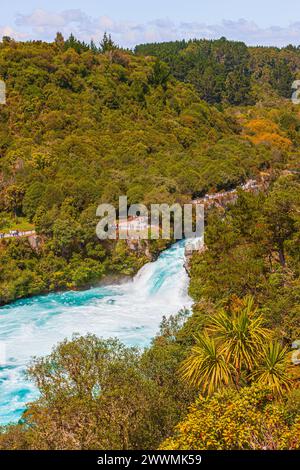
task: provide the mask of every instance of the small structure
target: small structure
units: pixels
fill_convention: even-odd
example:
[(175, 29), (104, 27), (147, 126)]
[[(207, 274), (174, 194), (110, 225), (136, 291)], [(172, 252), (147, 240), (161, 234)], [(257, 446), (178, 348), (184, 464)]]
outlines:
[(33, 230), (29, 231), (22, 231), (14, 230), (10, 230), (9, 233), (0, 233), (0, 239), (5, 238), (19, 238), (26, 237), (28, 238), (35, 235), (37, 233)]
[(116, 227), (118, 236), (120, 233), (126, 234), (126, 238), (131, 239), (146, 239), (150, 238), (149, 229), (150, 231), (151, 227), (157, 230), (158, 226), (152, 226), (149, 223), (148, 216), (138, 216), (134, 217), (130, 216), (126, 220), (122, 220), (117, 223)]
[(124, 230), (133, 231), (137, 231), (137, 232), (145, 230), (149, 228), (148, 219), (148, 217), (144, 216), (138, 216), (136, 217), (128, 217), (128, 219), (124, 221), (122, 221), (117, 224), (117, 228), (119, 231)]

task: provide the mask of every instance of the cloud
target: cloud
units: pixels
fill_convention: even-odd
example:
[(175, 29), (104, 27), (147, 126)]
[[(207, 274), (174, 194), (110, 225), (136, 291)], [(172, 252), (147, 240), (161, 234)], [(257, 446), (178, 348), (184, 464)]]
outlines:
[(89, 41), (92, 37), (96, 42), (101, 39), (105, 31), (112, 34), (114, 40), (122, 46), (131, 47), (138, 43), (157, 41), (158, 42), (186, 38), (205, 38), (212, 39), (224, 36), (230, 39), (243, 41), (250, 45), (267, 45), (282, 46), (291, 43), (298, 45), (300, 41), (300, 22), (295, 22), (285, 27), (275, 25), (265, 28), (258, 26), (255, 22), (242, 19), (236, 21), (225, 20), (217, 24), (208, 24), (196, 21), (176, 23), (167, 18), (161, 18), (142, 23), (131, 21), (118, 21), (106, 16), (102, 16), (95, 18), (91, 17), (79, 9), (72, 9), (59, 12), (49, 12), (39, 8), (29, 15), (17, 14), (16, 21), (17, 31), (12, 28), (10, 34), (18, 39), (25, 38), (51, 40), (55, 37), (56, 32), (60, 31), (67, 37), (71, 32), (81, 40)]
[(18, 40), (25, 40), (27, 39), (27, 35), (25, 33), (19, 32), (13, 29), (12, 27), (8, 26), (0, 26), (0, 37), (7, 36), (12, 37)]
[(17, 26), (26, 26), (34, 28), (43, 28), (61, 27), (66, 23), (64, 19), (62, 14), (56, 13), (47, 12), (41, 9), (36, 9), (31, 15), (27, 15), (17, 14), (16, 21)]

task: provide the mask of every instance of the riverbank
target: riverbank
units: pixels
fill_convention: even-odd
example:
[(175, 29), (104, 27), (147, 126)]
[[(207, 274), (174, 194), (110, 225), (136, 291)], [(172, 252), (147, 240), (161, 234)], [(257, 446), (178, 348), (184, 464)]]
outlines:
[[(70, 286), (63, 287), (59, 286), (55, 288), (47, 289), (42, 289), (31, 294), (19, 296), (8, 301), (3, 300), (0, 296), (0, 308), (18, 302), (23, 299), (30, 299), (37, 296), (46, 296), (52, 293), (78, 292), (106, 286), (112, 284), (121, 285), (133, 279), (136, 274), (142, 267), (151, 262), (155, 262), (163, 251), (172, 245), (172, 243), (166, 243), (160, 246), (159, 245), (151, 251), (148, 244), (131, 244), (130, 255), (126, 258), (124, 258), (124, 269), (128, 269), (128, 265), (131, 265), (130, 274), (125, 274), (121, 272), (113, 272), (108, 269), (98, 280), (93, 279), (92, 281), (83, 283), (80, 285), (70, 287)], [(35, 242), (35, 247), (33, 244), (32, 236), (26, 237), (30, 246), (33, 251), (36, 251), (36, 246), (40, 247), (44, 243), (40, 243), (38, 236), (34, 234)], [(132, 264), (132, 256), (135, 256), (136, 262)], [(15, 239), (19, 237), (11, 237)], [(99, 266), (101, 263), (99, 260)]]
[(127, 345), (142, 347), (148, 346), (158, 330), (163, 316), (170, 316), (185, 308), (190, 309), (193, 303), (188, 294), (189, 279), (183, 267), (184, 255), (184, 242), (182, 241), (173, 245), (162, 253), (154, 262), (144, 265), (133, 279), (117, 284), (109, 284), (85, 290), (68, 291), (23, 299), (1, 308), (0, 319), (0, 342), (5, 343), (7, 361), (0, 371), (0, 424), (18, 420), (26, 404), (36, 398), (36, 389), (24, 378), (24, 371), (32, 356), (43, 356), (49, 353), (56, 344), (66, 338), (70, 339), (74, 333), (81, 335), (91, 333), (104, 338), (117, 337)]
[[(122, 254), (116, 253), (118, 268), (116, 272), (107, 267), (111, 261), (109, 250), (103, 264), (105, 272), (97, 279), (96, 273), (102, 262), (101, 257), (98, 261), (93, 258), (87, 261), (93, 264), (93, 271), (88, 282), (82, 274), (90, 269), (90, 264), (85, 265), (85, 260), (89, 257), (84, 252), (85, 247), (82, 247), (82, 268), (78, 267), (75, 273), (76, 281), (70, 282), (67, 275), (65, 281), (56, 283), (56, 279), (52, 280), (42, 277), (38, 278), (33, 287), (32, 292), (23, 292), (22, 285), (17, 294), (9, 297), (0, 296), (0, 307), (13, 302), (18, 299), (40, 295), (44, 295), (50, 292), (63, 292), (69, 290), (85, 290), (98, 286), (121, 282), (135, 275), (139, 269), (150, 261), (156, 260), (160, 253), (169, 246), (172, 242), (166, 243), (166, 241), (126, 240)], [(207, 194), (202, 197), (192, 201), (193, 205), (202, 204), (207, 211), (214, 207), (224, 209), (227, 205), (235, 202), (238, 197), (238, 191), (253, 192), (265, 191), (268, 187), (272, 174), (264, 172), (259, 174), (256, 179), (250, 179), (236, 188), (226, 191), (215, 193)], [(42, 248), (45, 241), (35, 233), (27, 234), (28, 241), (32, 250), (38, 253)], [(26, 235), (14, 233), (7, 238), (23, 239)], [(189, 264), (190, 254), (186, 252), (187, 258), (185, 264), (186, 269), (189, 274)], [(65, 262), (65, 271), (68, 272), (68, 262)], [(26, 280), (22, 281), (22, 270), (20, 273), (21, 280), (26, 286)], [(60, 269), (58, 273), (60, 275), (62, 270)], [(21, 258), (20, 263), (24, 263)]]

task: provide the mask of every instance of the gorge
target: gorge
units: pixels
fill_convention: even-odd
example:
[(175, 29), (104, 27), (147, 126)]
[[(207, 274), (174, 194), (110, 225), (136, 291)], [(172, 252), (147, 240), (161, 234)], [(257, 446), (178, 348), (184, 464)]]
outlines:
[(184, 239), (163, 252), (156, 261), (143, 266), (133, 280), (120, 285), (112, 285), (81, 291), (72, 291), (39, 296), (15, 302), (0, 309), (0, 341), (4, 347), (6, 359), (4, 366), (0, 367), (0, 423), (4, 424), (19, 419), (26, 403), (36, 398), (37, 393), (33, 385), (27, 381), (24, 374), (26, 367), (32, 356), (42, 356), (49, 353), (56, 344), (66, 338), (70, 339), (74, 333), (80, 334), (93, 333), (102, 337), (117, 337), (127, 345), (147, 346), (157, 331), (163, 315), (176, 314), (181, 308), (191, 308), (192, 301), (188, 294), (188, 276), (184, 268)]

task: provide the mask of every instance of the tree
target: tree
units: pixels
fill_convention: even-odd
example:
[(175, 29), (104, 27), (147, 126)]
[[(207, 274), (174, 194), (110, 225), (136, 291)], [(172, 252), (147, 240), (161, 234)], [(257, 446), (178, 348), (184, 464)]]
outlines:
[(280, 262), (283, 268), (286, 266), (285, 245), (288, 240), (291, 239), (296, 230), (295, 208), (299, 207), (299, 182), (289, 177), (282, 177), (276, 182), (265, 203), (264, 211), (268, 226), (271, 232), (272, 240), (271, 240), (278, 252)]
[(23, 197), (24, 197), (24, 189), (23, 185), (12, 184), (6, 188), (4, 196), (6, 208), (9, 210), (13, 211), (13, 212), (15, 216), (16, 217), (21, 214)]
[(38, 400), (29, 405), (18, 425), (10, 426), (0, 431), (0, 448), (49, 449), (155, 449), (178, 421), (186, 412), (188, 403), (195, 398), (195, 391), (191, 391), (179, 382), (176, 372), (177, 367), (184, 354), (180, 344), (175, 337), (186, 312), (180, 312), (177, 316), (163, 322), (161, 331), (152, 344), (143, 354), (136, 348), (127, 348), (117, 340), (104, 340), (92, 335), (82, 337), (74, 336), (71, 341), (65, 341), (59, 344), (48, 357), (34, 359), (28, 370), (29, 378), (34, 381), (40, 392)]
[(126, 450), (140, 447), (142, 438), (146, 438), (148, 425), (151, 421), (151, 409), (155, 402), (153, 384), (144, 375), (140, 367), (140, 357), (136, 348), (126, 348), (116, 340), (102, 340), (90, 334), (85, 337), (73, 337), (71, 342), (63, 341), (48, 357), (34, 360), (28, 371), (29, 376), (39, 388), (40, 398), (29, 406), (23, 417), (21, 429), (24, 429), (27, 448), (42, 449), (120, 449)]
[(160, 448), (164, 450), (267, 450), (300, 449), (299, 428), (299, 417), (291, 415), (284, 405), (275, 403), (271, 390), (261, 386), (254, 385), (245, 388), (240, 391), (228, 390), (223, 390), (210, 397), (205, 398), (201, 396), (191, 407), (188, 415), (175, 429), (173, 436), (165, 441)]
[(180, 369), (182, 379), (191, 385), (200, 388), (209, 395), (211, 395), (215, 391), (227, 385), (231, 382), (232, 374), (231, 365), (227, 362), (219, 344), (214, 339), (209, 337), (206, 332), (196, 338), (196, 344), (192, 347), (190, 355), (188, 357), (183, 363)]
[(150, 83), (156, 86), (161, 85), (165, 90), (167, 83), (170, 74), (170, 70), (168, 66), (159, 60), (157, 59), (153, 67), (153, 70), (150, 77)]
[(272, 343), (268, 344), (271, 338), (271, 331), (264, 327), (265, 319), (254, 307), (254, 299), (249, 296), (233, 305), (229, 311), (221, 309), (207, 321), (205, 330), (195, 338), (196, 342), (187, 358), (182, 364), (180, 370), (182, 379), (191, 385), (200, 388), (202, 392), (210, 395), (216, 391), (234, 384), (238, 390), (241, 386), (249, 384), (255, 378), (260, 383), (271, 388), (276, 393), (288, 389), (291, 383), (286, 371), (286, 355), (287, 351)]
[(285, 393), (290, 390), (292, 382), (287, 372), (287, 348), (281, 346), (279, 343), (271, 342), (263, 350), (261, 361), (252, 375), (252, 379), (258, 383), (271, 389), (274, 395), (281, 396)]
[(111, 34), (107, 34), (105, 31), (102, 39), (100, 43), (100, 52), (104, 54), (104, 53), (112, 51), (118, 48), (118, 47), (114, 42), (112, 39)]
[(9, 36), (3, 36), (2, 39), (3, 44), (5, 45), (9, 44), (14, 40)]
[(58, 48), (62, 50), (64, 48), (65, 42), (64, 38), (61, 32), (57, 32), (55, 39), (55, 43), (58, 47)]
[(233, 105), (247, 104), (250, 103), (250, 89), (251, 91), (250, 82), (250, 75), (248, 71), (240, 67), (229, 73), (226, 79), (225, 84), (225, 89), (223, 93), (223, 99)]
[(252, 370), (257, 365), (261, 351), (262, 352), (265, 342), (270, 339), (270, 331), (264, 327), (265, 321), (263, 317), (254, 306), (254, 300), (250, 295), (232, 307), (230, 311), (221, 310), (212, 318), (207, 327), (208, 331), (220, 342), (222, 352), (226, 361), (233, 366), (236, 385), (240, 384), (242, 370)]
[(271, 78), (271, 84), (278, 92), (282, 96), (286, 98), (291, 98), (291, 88), (293, 80), (293, 75), (291, 71), (289, 66), (286, 61), (281, 60), (273, 64)]

